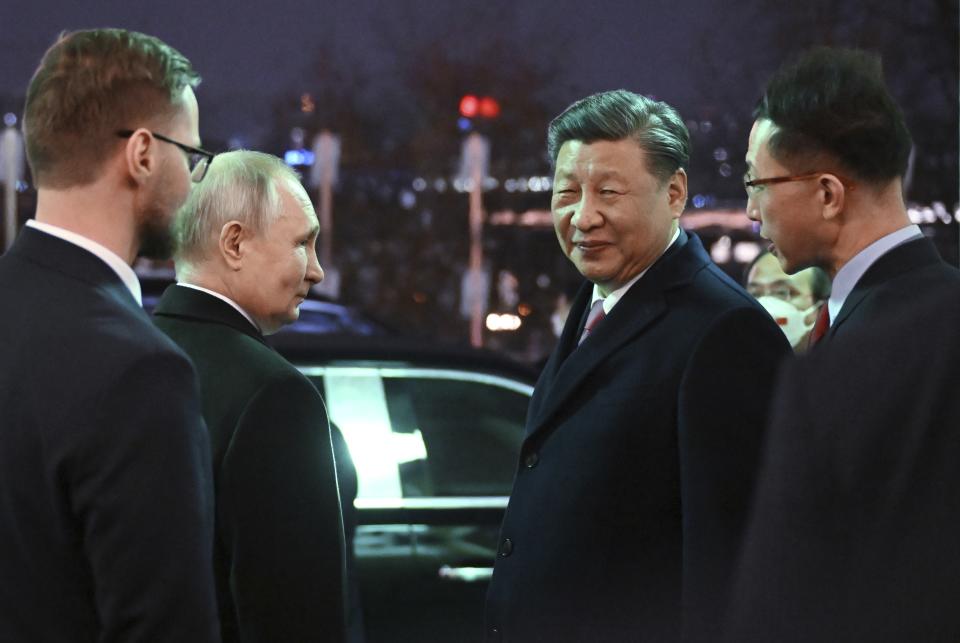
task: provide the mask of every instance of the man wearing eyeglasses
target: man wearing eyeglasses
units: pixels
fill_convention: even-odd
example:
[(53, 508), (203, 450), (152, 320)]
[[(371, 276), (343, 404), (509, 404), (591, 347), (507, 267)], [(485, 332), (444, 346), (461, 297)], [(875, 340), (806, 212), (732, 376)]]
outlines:
[(787, 275), (811, 266), (821, 267), (832, 279), (832, 292), (813, 338), (855, 334), (935, 282), (957, 280), (957, 271), (945, 263), (917, 226), (910, 223), (904, 202), (903, 184), (912, 142), (902, 114), (884, 85), (879, 59), (859, 51), (822, 48), (811, 51), (794, 64), (783, 68), (770, 82), (757, 107), (746, 158), (748, 170), (744, 182), (748, 197), (747, 216), (761, 224), (761, 235), (772, 241), (772, 248)]
[(195, 372), (186, 355), (152, 325), (140, 305), (140, 286), (131, 265), (139, 253), (159, 258), (169, 251), (171, 218), (212, 157), (198, 148), (198, 105), (192, 89), (200, 80), (185, 57), (154, 37), (122, 30), (106, 29), (63, 34), (47, 51), (28, 88), (23, 121), (27, 153), (37, 190), (36, 216), (0, 261), (0, 294), (4, 307), (0, 320), (0, 629), (4, 641), (95, 641), (206, 642), (219, 640), (212, 562), (213, 504), (209, 441), (201, 416)]
[(960, 617), (955, 604), (960, 591), (960, 487), (957, 476), (960, 447), (960, 400), (956, 393), (960, 347), (956, 340), (960, 313), (960, 272), (943, 262), (932, 245), (907, 220), (901, 188), (911, 142), (900, 112), (885, 89), (878, 59), (858, 51), (818, 49), (776, 73), (760, 103), (748, 153), (749, 213), (762, 223), (787, 273), (818, 264), (834, 277), (829, 304), (829, 343), (781, 369), (750, 522), (742, 548), (724, 636), (731, 643), (839, 641), (850, 643), (960, 641)]
[(810, 335), (821, 307), (825, 305), (830, 293), (830, 279), (821, 268), (811, 267), (790, 275), (784, 273), (776, 256), (767, 250), (758, 255), (748, 267), (746, 273), (746, 289), (770, 314), (778, 324), (797, 354), (805, 352), (809, 346)]

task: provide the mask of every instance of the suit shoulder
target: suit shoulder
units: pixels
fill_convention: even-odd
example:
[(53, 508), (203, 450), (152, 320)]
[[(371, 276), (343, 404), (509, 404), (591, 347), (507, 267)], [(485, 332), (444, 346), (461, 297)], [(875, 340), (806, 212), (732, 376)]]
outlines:
[[(836, 336), (848, 335), (853, 328), (861, 332), (882, 320), (902, 318), (914, 316), (909, 310), (916, 307), (919, 298), (933, 303), (937, 299), (944, 303), (960, 296), (960, 271), (943, 261), (914, 268), (892, 276), (882, 281), (868, 285), (857, 284), (854, 288), (854, 293), (862, 292), (862, 299), (858, 301), (852, 298), (857, 303), (838, 330)], [(926, 325), (937, 316), (933, 316)]]
[(141, 359), (161, 356), (189, 364), (189, 358), (179, 346), (153, 325), (145, 313), (118, 306), (113, 310), (96, 311), (95, 315), (86, 324), (91, 337), (110, 346), (109, 353), (118, 360), (132, 362)]
[(697, 352), (707, 349), (713, 350), (724, 347), (728, 350), (744, 350), (771, 355), (778, 361), (781, 355), (790, 352), (788, 342), (767, 311), (738, 284), (714, 264), (710, 263), (695, 277), (689, 289), (685, 292), (681, 304), (687, 315), (697, 319), (701, 330), (694, 344)]
[(240, 333), (236, 333), (228, 340), (236, 350), (236, 363), (250, 369), (258, 374), (263, 386), (284, 385), (294, 385), (301, 386), (305, 384), (313, 388), (308, 379), (292, 364), (285, 358), (270, 347), (255, 339)]
[(249, 346), (249, 358), (251, 364), (256, 364), (262, 373), (264, 386), (293, 386), (299, 389), (310, 390), (316, 393), (316, 389), (306, 376), (284, 357), (269, 347), (254, 341), (256, 346)]
[(960, 285), (960, 270), (944, 262), (940, 262), (924, 265), (910, 269), (881, 282), (871, 287), (871, 294), (876, 296), (891, 297), (905, 296), (912, 299), (919, 293), (932, 292), (938, 289), (957, 289)]
[(273, 436), (270, 440), (283, 436), (288, 437), (303, 434), (313, 435), (318, 427), (326, 427), (328, 420), (327, 409), (322, 397), (312, 382), (291, 365), (284, 368), (279, 367), (263, 374), (238, 410), (233, 444), (236, 444), (237, 436), (252, 430), (258, 433), (267, 427)]
[(21, 318), (4, 322), (3, 326), (14, 325), (26, 346), (41, 346), (65, 377), (74, 368), (87, 373), (86, 377), (126, 368), (143, 359), (164, 355), (189, 365), (189, 359), (178, 346), (151, 324), (149, 318), (120, 285), (106, 287), (89, 285), (82, 282), (68, 283), (63, 281), (58, 289), (44, 293), (45, 298), (55, 300), (55, 304), (30, 299), (18, 301), (18, 311), (12, 314)]
[(227, 367), (261, 371), (266, 375), (290, 367), (288, 362), (264, 343), (225, 324), (164, 316), (154, 316), (153, 323), (159, 330), (180, 347), (197, 363), (198, 368), (207, 363), (218, 368)]
[[(674, 301), (683, 305), (693, 307), (698, 315), (706, 322), (720, 317), (733, 310), (750, 311), (767, 320), (769, 316), (760, 304), (737, 283), (713, 263), (709, 263), (698, 271), (688, 286), (679, 292)], [(748, 318), (754, 315), (747, 313)]]
[(201, 388), (219, 398), (234, 400), (234, 404), (244, 400), (248, 401), (265, 388), (292, 386), (292, 390), (300, 390), (308, 386), (316, 396), (316, 390), (307, 378), (294, 366), (278, 353), (260, 341), (231, 327), (221, 324), (171, 318), (155, 318), (156, 325), (182, 348), (195, 364), (201, 383)]
[(316, 402), (321, 400), (319, 391), (310, 380), (295, 367), (284, 360), (283, 364), (278, 364), (262, 381), (257, 395), (277, 395), (292, 400), (296, 399), (305, 401)]
[(908, 367), (917, 369), (919, 378), (923, 380), (922, 371), (936, 372), (933, 363), (956, 361), (960, 353), (960, 335), (955, 331), (960, 325), (960, 282), (940, 286), (914, 289), (909, 298), (901, 297), (887, 301), (888, 292), (877, 298), (890, 305), (876, 309), (876, 315), (864, 317), (870, 322), (856, 333), (838, 335), (828, 343), (829, 350), (815, 351), (798, 361), (796, 368), (810, 370), (823, 369), (849, 372), (852, 364), (856, 363), (858, 371), (867, 370), (870, 377), (890, 377), (889, 360), (894, 353), (897, 359), (897, 373)]

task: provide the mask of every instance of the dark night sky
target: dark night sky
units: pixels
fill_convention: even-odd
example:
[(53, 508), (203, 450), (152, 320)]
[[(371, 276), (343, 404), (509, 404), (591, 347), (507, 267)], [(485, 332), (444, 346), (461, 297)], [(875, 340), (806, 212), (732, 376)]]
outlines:
[(455, 0), (447, 1), (329, 0), (314, 2), (287, 0), (245, 4), (224, 0), (171, 0), (145, 3), (128, 0), (31, 2), (5, 0), (0, 19), (0, 95), (21, 96), (41, 55), (60, 30), (104, 26), (131, 28), (157, 35), (184, 53), (205, 78), (199, 94), (202, 109), (206, 99), (232, 98), (233, 115), (218, 108), (215, 113), (218, 123), (201, 120), (202, 130), (223, 138), (265, 116), (258, 97), (301, 89), (305, 66), (324, 42), (373, 80), (388, 83), (393, 79), (395, 46), (391, 41), (438, 37), (456, 24), (466, 41), (496, 30), (519, 43), (517, 47), (535, 61), (550, 61), (563, 76), (562, 82), (584, 93), (623, 86), (658, 95), (667, 100), (687, 99), (696, 94), (695, 80), (685, 69), (695, 54), (692, 35), (708, 28), (713, 16), (692, 3), (663, 0), (636, 2), (558, 0), (514, 3), (491, 1), (476, 9), (478, 3)]
[[(894, 47), (908, 42), (909, 48), (890, 49), (884, 68), (905, 82), (893, 83), (895, 94), (903, 101), (939, 100), (941, 113), (955, 105), (956, 85), (944, 95), (942, 84), (913, 82), (931, 66), (956, 68), (956, 29), (944, 32), (936, 7), (948, 6), (952, 0), (913, 0), (906, 12), (883, 0), (808, 0), (803, 4), (765, 0), (563, 0), (279, 0), (245, 3), (235, 0), (96, 0), (0, 0), (0, 109), (17, 109), (30, 77), (44, 51), (60, 30), (105, 26), (125, 27), (157, 35), (187, 55), (205, 79), (198, 92), (201, 107), (201, 135), (223, 141), (242, 134), (244, 145), (256, 145), (271, 117), (271, 103), (278, 94), (293, 96), (311, 90), (309, 66), (324, 45), (366, 81), (375, 100), (387, 100), (398, 84), (398, 52), (413, 43), (440, 38), (448, 49), (465, 48), (496, 35), (512, 43), (518, 54), (535, 63), (550, 65), (557, 109), (590, 92), (623, 87), (661, 98), (681, 108), (717, 107), (741, 116), (748, 116), (763, 80), (789, 52), (827, 38), (835, 44), (856, 44), (877, 37)], [(916, 17), (935, 31), (929, 38), (910, 22)], [(917, 58), (931, 58), (918, 66)]]

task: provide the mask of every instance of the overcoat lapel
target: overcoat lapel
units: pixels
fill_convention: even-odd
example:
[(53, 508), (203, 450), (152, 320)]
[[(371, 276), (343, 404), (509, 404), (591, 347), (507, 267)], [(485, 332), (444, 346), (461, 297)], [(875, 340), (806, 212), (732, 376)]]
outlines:
[(227, 303), (204, 292), (191, 288), (176, 285), (172, 285), (165, 290), (154, 311), (155, 316), (177, 318), (208, 323), (216, 323), (225, 325), (266, 344), (264, 337), (244, 316)]
[(592, 285), (589, 281), (582, 286), (576, 297), (556, 350), (546, 365), (538, 383), (531, 403), (526, 430), (528, 437), (544, 429), (572, 395), (608, 357), (640, 334), (667, 312), (666, 291), (690, 281), (698, 270), (702, 269), (708, 260), (699, 239), (682, 231), (677, 241), (624, 296), (581, 346), (577, 346), (585, 311), (589, 306), (592, 294)]
[(885, 282), (913, 269), (936, 264), (942, 261), (934, 246), (924, 237), (906, 242), (893, 248), (874, 262), (855, 285), (826, 335), (829, 339), (862, 302), (873, 287)]

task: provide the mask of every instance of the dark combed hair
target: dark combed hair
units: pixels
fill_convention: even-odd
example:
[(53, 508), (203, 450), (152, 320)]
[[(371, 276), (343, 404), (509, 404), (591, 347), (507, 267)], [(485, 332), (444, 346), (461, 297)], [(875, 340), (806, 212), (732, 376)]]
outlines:
[(23, 123), (28, 161), (38, 184), (61, 188), (88, 183), (96, 178), (109, 148), (117, 143), (116, 130), (146, 126), (176, 113), (184, 87), (195, 87), (201, 79), (183, 55), (155, 37), (121, 29), (97, 29), (63, 33), (45, 54), (28, 87)]
[(770, 81), (754, 112), (754, 118), (771, 120), (778, 130), (769, 141), (770, 153), (779, 161), (797, 171), (812, 171), (822, 168), (802, 167), (827, 154), (854, 178), (869, 183), (879, 184), (903, 176), (906, 171), (912, 143), (903, 115), (885, 85), (879, 56), (860, 50), (821, 47), (806, 52), (794, 62), (781, 68)]
[(616, 90), (591, 95), (572, 104), (552, 121), (548, 128), (548, 151), (551, 161), (555, 165), (560, 148), (566, 141), (574, 140), (590, 143), (601, 140), (616, 141), (630, 138), (636, 141), (647, 154), (650, 172), (664, 182), (679, 169), (687, 167), (690, 155), (690, 140), (688, 130), (676, 110), (669, 105), (626, 90)]

